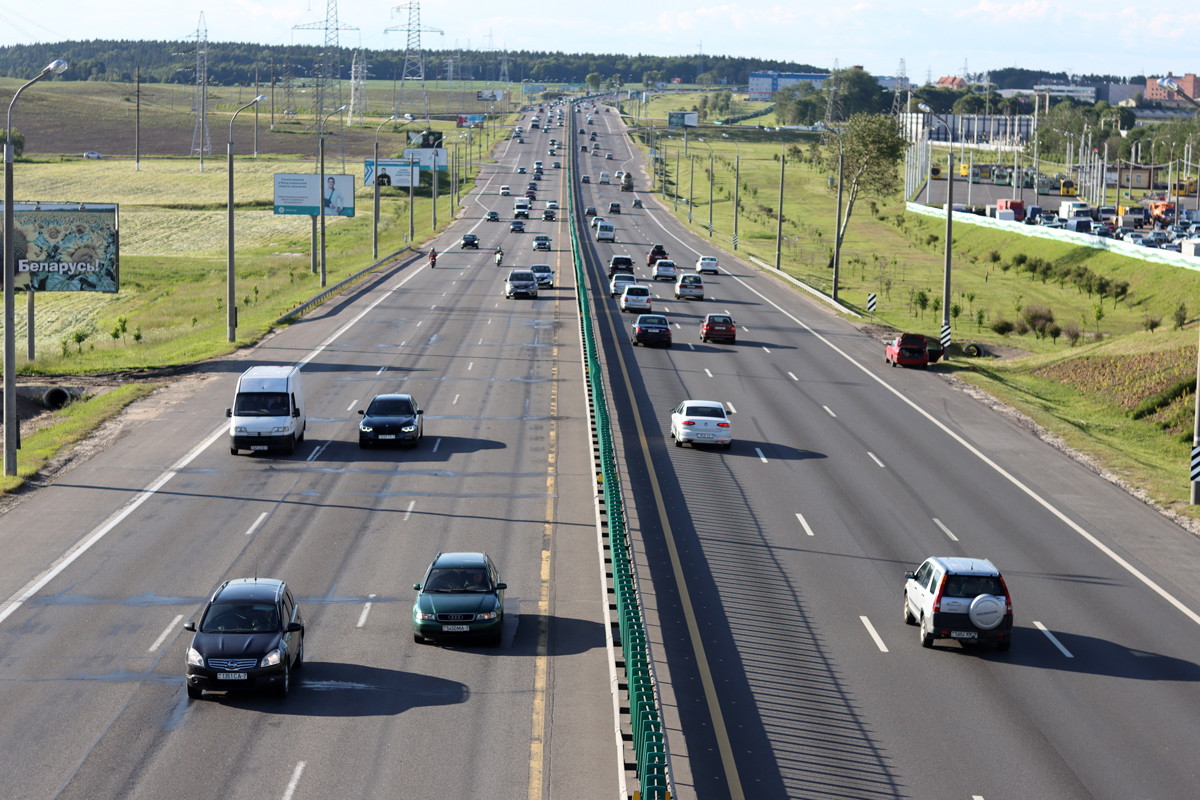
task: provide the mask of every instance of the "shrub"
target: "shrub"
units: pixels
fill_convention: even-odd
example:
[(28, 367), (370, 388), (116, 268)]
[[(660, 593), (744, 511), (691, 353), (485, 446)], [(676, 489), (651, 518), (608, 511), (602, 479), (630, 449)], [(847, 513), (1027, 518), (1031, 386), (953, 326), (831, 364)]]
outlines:
[(1001, 318), (992, 323), (991, 330), (1001, 336), (1006, 336), (1013, 332), (1015, 326), (1011, 321)]
[(997, 263), (1001, 261), (1001, 254), (996, 250), (991, 250), (988, 255), (988, 258), (991, 263)]
[(1082, 332), (1076, 324), (1068, 322), (1063, 330), (1063, 333), (1067, 338), (1072, 347), (1076, 345), (1082, 337)]
[(1186, 323), (1188, 318), (1188, 311), (1185, 303), (1181, 303), (1175, 310), (1173, 314), (1174, 328), (1177, 330), (1181, 329)]
[(1032, 304), (1021, 309), (1021, 319), (1040, 339), (1045, 336), (1047, 326), (1055, 321), (1053, 310), (1045, 306)]
[(1161, 316), (1147, 313), (1143, 318), (1142, 323), (1144, 329), (1149, 332), (1155, 331), (1161, 324), (1162, 320)]

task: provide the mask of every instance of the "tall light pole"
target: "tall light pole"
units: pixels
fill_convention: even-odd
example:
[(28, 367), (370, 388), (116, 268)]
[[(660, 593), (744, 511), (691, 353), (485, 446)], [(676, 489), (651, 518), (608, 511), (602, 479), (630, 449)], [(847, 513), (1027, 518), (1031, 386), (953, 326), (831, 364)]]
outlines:
[(53, 74), (60, 74), (68, 68), (67, 61), (55, 60), (42, 69), (40, 74), (17, 89), (9, 103), (6, 122), (6, 136), (4, 144), (4, 252), (3, 269), (4, 319), (3, 370), (4, 476), (13, 476), (17, 474), (17, 445), (19, 441), (19, 421), (16, 414), (15, 295), (14, 281), (17, 273), (15, 261), (13, 191), (14, 147), (13, 143), (12, 110), (17, 99), (23, 91), (38, 81)]
[(837, 207), (836, 205), (835, 235), (833, 261), (832, 300), (838, 303), (840, 271), (840, 254), (842, 238), (843, 179), (844, 175), (844, 152), (842, 136), (841, 132), (823, 122), (818, 123), (822, 128), (836, 137), (838, 145)]
[(710, 239), (713, 234), (713, 193), (715, 180), (714, 163), (714, 154), (711, 146), (702, 138), (698, 137), (697, 141), (705, 146), (709, 152), (710, 160), (708, 173), (709, 193), (708, 208), (709, 212), (708, 229)]
[[(1194, 417), (1193, 439), (1190, 462), (1190, 475), (1191, 481), (1190, 504), (1195, 505), (1200, 504), (1200, 391), (1197, 395)], [(1158, 84), (1177, 94), (1195, 108), (1200, 109), (1200, 102), (1185, 93), (1176, 81), (1170, 78), (1159, 78)], [(1197, 381), (1200, 386), (1200, 345), (1198, 345), (1197, 360)]]
[(237, 117), (242, 111), (266, 99), (264, 95), (259, 95), (251, 101), (237, 109), (232, 116), (229, 127), (229, 136), (227, 140), (227, 306), (227, 341), (236, 342), (237, 315), (236, 296), (235, 253), (234, 174), (234, 158), (233, 127)]
[(775, 267), (777, 271), (781, 271), (782, 246), (783, 209), (784, 189), (784, 180), (786, 156), (781, 147), (779, 156), (780, 160), (779, 189), (778, 196), (777, 219), (777, 228), (775, 262)]
[(343, 105), (324, 117), (318, 127), (319, 147), (318, 145), (319, 155), (320, 227), (319, 234), (320, 286), (325, 288), (327, 281), (326, 256), (326, 227), (325, 200), (324, 196), (325, 190), (325, 162), (324, 129), (325, 123), (334, 115), (346, 110), (349, 106)]
[[(379, 157), (379, 135), (383, 126), (397, 119), (394, 114), (378, 126), (375, 134), (372, 171), (374, 176), (373, 203), (372, 246), (373, 259), (378, 259), (378, 226), (380, 207), (380, 190), (378, 161)], [(409, 178), (411, 182), (411, 172)]]
[(723, 133), (722, 136), (728, 139), (734, 144), (736, 153), (735, 158), (735, 183), (733, 196), (734, 214), (733, 222), (732, 245), (735, 252), (738, 248), (739, 197), (740, 181), (740, 148), (737, 142), (731, 138), (728, 134)]
[(951, 331), (950, 325), (952, 246), (952, 224), (954, 173), (953, 128), (942, 116), (937, 114), (926, 103), (919, 103), (918, 108), (923, 112), (929, 114), (937, 119), (946, 127), (949, 141), (948, 158), (945, 234), (944, 271), (943, 289), (941, 342), (943, 347), (943, 359), (948, 360), (948, 356)]

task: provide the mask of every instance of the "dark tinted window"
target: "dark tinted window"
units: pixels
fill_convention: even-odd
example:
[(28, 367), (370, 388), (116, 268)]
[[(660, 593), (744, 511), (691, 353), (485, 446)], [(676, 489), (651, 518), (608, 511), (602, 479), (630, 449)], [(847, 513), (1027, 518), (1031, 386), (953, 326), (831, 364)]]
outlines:
[(200, 631), (212, 633), (249, 633), (279, 631), (280, 627), (278, 608), (274, 603), (251, 603), (243, 602), (223, 603), (217, 602), (208, 608), (200, 626)]
[(412, 402), (406, 398), (376, 398), (370, 404), (368, 408), (368, 414), (386, 416), (394, 416), (411, 415), (415, 413)]
[(685, 408), (685, 415), (693, 417), (703, 417), (724, 418), (725, 414), (723, 410), (718, 408), (706, 406), (695, 406)]
[(946, 577), (943, 595), (953, 597), (975, 597), (981, 594), (997, 595), (1001, 596), (1005, 594), (999, 576), (955, 575), (951, 574)]

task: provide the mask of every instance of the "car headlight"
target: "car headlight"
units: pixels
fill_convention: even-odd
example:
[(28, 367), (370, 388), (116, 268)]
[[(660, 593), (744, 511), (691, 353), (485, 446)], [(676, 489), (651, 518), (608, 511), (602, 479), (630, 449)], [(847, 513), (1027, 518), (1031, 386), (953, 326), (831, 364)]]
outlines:
[(492, 620), (496, 619), (499, 615), (498, 611), (489, 612), (481, 613), (476, 614), (476, 621), (483, 621)]
[(203, 656), (194, 648), (189, 647), (187, 654), (187, 665), (189, 666), (204, 667), (205, 665)]
[(414, 619), (418, 621), (436, 621), (436, 614), (416, 611), (414, 613)]
[(373, 428), (369, 425), (364, 423), (360, 423), (360, 431), (368, 433), (373, 432)]
[(282, 656), (280, 648), (276, 648), (265, 655), (260, 662), (260, 667), (268, 667), (278, 665), (282, 661)]
[(416, 427), (415, 423), (410, 425), (402, 426), (402, 431), (407, 433), (416, 432)]
[(238, 434), (243, 434), (247, 433), (247, 428), (244, 426), (234, 426), (234, 432)]
[(277, 426), (272, 429), (272, 433), (280, 434), (288, 432), (288, 426)]

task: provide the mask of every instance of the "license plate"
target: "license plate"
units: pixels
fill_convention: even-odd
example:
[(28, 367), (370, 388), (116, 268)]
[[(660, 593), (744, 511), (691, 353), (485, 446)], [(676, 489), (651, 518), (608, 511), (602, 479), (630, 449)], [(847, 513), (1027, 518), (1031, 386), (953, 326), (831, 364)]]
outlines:
[(266, 445), (252, 445), (250, 448), (251, 451), (265, 451), (270, 448)]
[(973, 631), (951, 631), (951, 638), (962, 639), (978, 639), (978, 633)]
[(248, 674), (243, 672), (224, 672), (222, 673), (218, 673), (216, 677), (219, 680), (248, 680)]
[(696, 433), (695, 436), (697, 438), (714, 438), (714, 434), (710, 433)]
[(442, 632), (452, 633), (455, 632), (469, 632), (469, 625), (442, 625)]
[(396, 435), (390, 434), (382, 434), (377, 438), (382, 439), (386, 439), (390, 440), (396, 438)]

